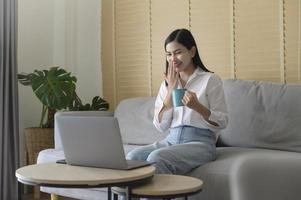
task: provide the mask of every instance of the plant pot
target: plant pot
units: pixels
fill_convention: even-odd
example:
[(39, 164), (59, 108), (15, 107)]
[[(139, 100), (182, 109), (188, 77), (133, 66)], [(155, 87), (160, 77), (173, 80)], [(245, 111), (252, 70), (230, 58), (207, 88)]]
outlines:
[(42, 150), (50, 148), (54, 148), (54, 129), (52, 128), (41, 128), (34, 127), (30, 128), (26, 128), (25, 130), (25, 134), (26, 148), (28, 161), (27, 164), (35, 164), (37, 160), (38, 153)]

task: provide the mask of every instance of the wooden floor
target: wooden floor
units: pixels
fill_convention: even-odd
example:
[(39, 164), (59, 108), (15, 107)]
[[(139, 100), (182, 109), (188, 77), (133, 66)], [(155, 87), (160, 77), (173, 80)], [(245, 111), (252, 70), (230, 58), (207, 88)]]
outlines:
[[(51, 198), (50, 199), (50, 194), (45, 193), (41, 192), (40, 194), (41, 194), (39, 199), (34, 199), (34, 197), (33, 193), (27, 194), (25, 194), (22, 196), (22, 200), (50, 200)], [(59, 200), (74, 200), (76, 199), (64, 197), (62, 197), (60, 195)]]

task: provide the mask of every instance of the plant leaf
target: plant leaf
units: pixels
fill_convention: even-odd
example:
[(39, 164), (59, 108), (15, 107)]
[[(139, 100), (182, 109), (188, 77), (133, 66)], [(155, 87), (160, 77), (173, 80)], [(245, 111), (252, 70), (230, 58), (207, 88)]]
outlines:
[(32, 88), (34, 92), (41, 102), (48, 107), (59, 110), (67, 107), (73, 99), (73, 95), (75, 91), (76, 85), (75, 87), (76, 78), (72, 76), (63, 69), (58, 67), (53, 67), (49, 70), (40, 70), (42, 71), (35, 70), (31, 77)]
[(21, 84), (26, 86), (31, 85), (32, 75), (32, 73), (29, 74), (23, 73), (19, 74), (18, 75), (18, 80), (20, 84), (21, 82)]
[(109, 109), (109, 105), (105, 100), (98, 96), (95, 96), (92, 100), (92, 104), (86, 103), (88, 104), (83, 105), (80, 100), (78, 97), (78, 99), (74, 99), (72, 103), (69, 106), (69, 110), (74, 111), (83, 111), (96, 110), (105, 111)]
[(109, 105), (105, 100), (98, 96), (95, 96), (92, 100), (92, 104), (91, 106), (93, 110), (107, 110), (109, 109)]

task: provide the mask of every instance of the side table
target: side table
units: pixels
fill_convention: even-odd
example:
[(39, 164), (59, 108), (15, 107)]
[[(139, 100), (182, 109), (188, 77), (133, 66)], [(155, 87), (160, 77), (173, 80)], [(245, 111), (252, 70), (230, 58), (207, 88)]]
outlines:
[[(81, 188), (108, 187), (108, 199), (112, 200), (111, 199), (111, 187), (115, 186), (126, 187), (128, 191), (132, 186), (136, 184), (140, 184), (151, 179), (155, 171), (155, 167), (149, 166), (139, 168), (131, 170), (119, 170), (100, 168), (67, 165), (67, 164), (48, 163), (44, 164), (39, 164), (31, 165), (20, 168), (16, 171), (16, 176), (19, 182), (29, 185), (37, 185), (49, 187)], [(131, 196), (127, 196), (127, 199), (131, 199)]]
[[(199, 179), (187, 176), (175, 175), (159, 174), (155, 174), (151, 181), (141, 185), (132, 187), (128, 192), (131, 197), (142, 198), (157, 198), (168, 199), (180, 197), (184, 197), (187, 200), (189, 196), (197, 193), (202, 190), (203, 182)], [(125, 195), (127, 191), (122, 188), (118, 187), (112, 187), (112, 191), (114, 194), (114, 200), (118, 199), (118, 195)]]

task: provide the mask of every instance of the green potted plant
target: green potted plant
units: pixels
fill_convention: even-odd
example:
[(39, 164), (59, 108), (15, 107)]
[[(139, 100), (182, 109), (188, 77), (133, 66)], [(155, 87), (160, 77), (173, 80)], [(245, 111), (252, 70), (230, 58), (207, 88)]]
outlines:
[(77, 79), (65, 70), (61, 68), (57, 67), (53, 67), (48, 70), (36, 70), (32, 73), (24, 73), (18, 74), (18, 79), (20, 83), (27, 86), (31, 86), (34, 93), (39, 100), (42, 104), (42, 109), (40, 121), (38, 127), (43, 128), (53, 128), (53, 115), (56, 110), (66, 109), (67, 107), (74, 98), (75, 91), (76, 87), (75, 82), (76, 84)]
[(64, 69), (59, 67), (52, 67), (48, 70), (35, 70), (31, 73), (24, 73), (18, 74), (18, 79), (21, 84), (27, 86), (31, 86), (35, 96), (39, 99), (42, 104), (42, 109), (40, 121), (38, 127), (28, 128), (25, 129), (25, 136), (28, 155), (28, 164), (32, 164), (36, 163), (37, 153), (43, 149), (54, 147), (54, 115), (56, 111), (65, 109), (66, 110), (76, 110), (80, 111), (85, 110), (108, 110), (109, 104), (104, 100), (98, 96), (94, 97), (91, 104), (83, 104), (82, 102), (76, 93), (76, 83), (77, 79)]

